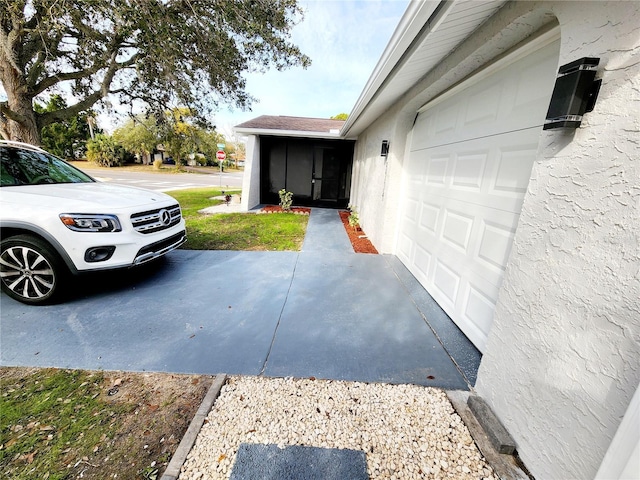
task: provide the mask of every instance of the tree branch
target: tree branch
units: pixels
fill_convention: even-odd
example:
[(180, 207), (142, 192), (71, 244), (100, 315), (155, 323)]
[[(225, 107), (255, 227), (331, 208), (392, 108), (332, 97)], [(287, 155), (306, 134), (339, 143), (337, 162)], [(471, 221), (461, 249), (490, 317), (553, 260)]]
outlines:
[[(99, 88), (74, 105), (60, 110), (42, 113), (38, 117), (38, 124), (41, 128), (48, 125), (74, 116), (91, 108), (97, 102), (106, 96), (107, 94), (112, 93), (109, 89), (115, 75), (120, 68), (122, 64), (116, 61), (117, 52), (114, 52), (111, 57), (111, 61)], [(134, 60), (130, 59), (126, 62), (131, 62)]]
[(8, 102), (0, 102), (0, 115), (4, 116), (7, 120), (12, 120), (19, 123), (26, 122), (27, 120), (26, 116), (21, 115), (14, 111), (9, 108)]
[(10, 140), (10, 137), (8, 127), (8, 121), (5, 116), (1, 113), (0, 114), (0, 135), (6, 140)]
[(94, 65), (90, 68), (66, 73), (57, 73), (54, 75), (46, 77), (33, 87), (32, 91), (34, 96), (39, 94), (51, 87), (61, 82), (78, 80), (94, 74), (105, 66), (99, 65)]

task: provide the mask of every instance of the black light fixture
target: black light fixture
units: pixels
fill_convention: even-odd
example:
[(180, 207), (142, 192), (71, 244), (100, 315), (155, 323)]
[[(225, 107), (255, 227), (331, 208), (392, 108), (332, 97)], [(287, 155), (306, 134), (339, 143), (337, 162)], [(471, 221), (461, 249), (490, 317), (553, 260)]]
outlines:
[(584, 113), (591, 112), (594, 108), (602, 80), (595, 80), (596, 71), (600, 58), (585, 57), (560, 67), (543, 129), (576, 128), (580, 126)]
[(389, 146), (389, 142), (388, 140), (384, 140), (382, 141), (381, 150), (381, 155), (382, 157), (386, 157), (388, 156)]

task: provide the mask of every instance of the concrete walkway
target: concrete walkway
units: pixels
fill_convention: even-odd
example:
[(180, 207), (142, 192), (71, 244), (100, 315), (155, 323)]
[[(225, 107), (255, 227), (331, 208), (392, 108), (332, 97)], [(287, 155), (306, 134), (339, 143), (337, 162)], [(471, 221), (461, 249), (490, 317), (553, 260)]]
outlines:
[(410, 383), (453, 389), (467, 389), (474, 384), (480, 355), (395, 256), (354, 254), (336, 210), (313, 209), (302, 252), (174, 251), (158, 263), (145, 268), (83, 277), (75, 287), (77, 294), (65, 304), (43, 307), (29, 307), (2, 295), (0, 299), (0, 365), (120, 370), (306, 377), (394, 383)]

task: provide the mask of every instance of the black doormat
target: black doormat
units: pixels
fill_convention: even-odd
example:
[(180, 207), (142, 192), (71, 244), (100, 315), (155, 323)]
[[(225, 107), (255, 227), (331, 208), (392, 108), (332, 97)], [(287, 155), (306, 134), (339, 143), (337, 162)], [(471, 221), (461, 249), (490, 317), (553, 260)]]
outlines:
[(315, 480), (368, 480), (365, 452), (354, 450), (296, 446), (286, 446), (282, 449), (276, 445), (248, 444), (241, 444), (231, 473), (230, 480), (290, 480), (294, 479)]

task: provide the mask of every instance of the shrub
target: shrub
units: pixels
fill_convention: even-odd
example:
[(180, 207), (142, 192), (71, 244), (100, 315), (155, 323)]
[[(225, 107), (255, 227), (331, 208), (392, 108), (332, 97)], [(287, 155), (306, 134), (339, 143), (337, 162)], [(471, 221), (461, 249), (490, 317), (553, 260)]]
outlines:
[(359, 216), (356, 210), (354, 209), (350, 209), (350, 214), (348, 218), (348, 222), (350, 226), (354, 228), (358, 226), (359, 226)]
[(112, 138), (105, 135), (97, 135), (95, 139), (87, 142), (87, 159), (102, 166), (110, 167), (115, 166), (121, 166), (124, 162), (125, 156), (125, 152), (123, 148), (115, 142)]
[(160, 170), (163, 164), (163, 161), (160, 159), (155, 159), (153, 163), (153, 168), (157, 170)]
[(284, 211), (290, 211), (291, 209), (293, 198), (293, 194), (292, 192), (288, 192), (284, 189), (282, 189), (277, 193), (279, 193), (280, 199), (280, 205)]

